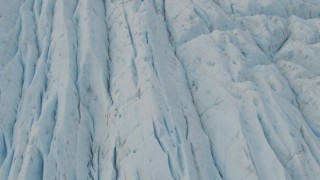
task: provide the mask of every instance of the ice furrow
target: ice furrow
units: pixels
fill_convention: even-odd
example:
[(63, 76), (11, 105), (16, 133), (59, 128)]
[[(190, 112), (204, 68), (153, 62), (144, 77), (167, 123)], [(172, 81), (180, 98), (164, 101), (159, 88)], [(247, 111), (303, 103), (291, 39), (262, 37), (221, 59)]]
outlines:
[(107, 79), (106, 88), (111, 101), (111, 105), (113, 105), (113, 100), (111, 92), (111, 86), (112, 78), (111, 80), (112, 70), (112, 59), (111, 48), (110, 33), (110, 29), (108, 23), (107, 16), (107, 12), (106, 8), (107, 4), (106, 5), (106, 0), (103, 0), (104, 16), (104, 23), (106, 27), (107, 33), (107, 45), (108, 43), (107, 52), (107, 58), (108, 56), (107, 65)]
[(153, 126), (154, 136), (158, 143), (164, 153), (168, 153), (167, 152), (164, 147), (164, 146), (161, 142), (158, 132), (157, 128), (154, 121), (153, 122)]
[[(166, 26), (166, 30), (168, 34), (170, 45), (172, 46), (175, 58), (179, 58), (178, 57), (176, 50), (176, 49), (173, 38), (171, 34), (171, 31), (168, 22), (169, 20), (167, 19), (166, 10), (166, 2), (167, 1), (163, 0), (162, 8), (163, 10), (163, 18)], [(203, 125), (201, 121), (201, 117), (199, 114), (199, 113), (194, 104), (194, 99), (189, 83), (188, 77), (186, 73), (187, 72), (183, 64), (181, 64), (186, 81), (189, 91), (189, 93), (191, 96), (192, 103), (197, 114), (200, 120), (199, 121), (201, 125), (202, 129), (205, 133), (207, 137), (208, 137), (204, 129)], [(214, 163), (216, 169), (213, 171), (217, 171), (218, 172), (220, 177), (222, 178), (221, 172), (218, 168), (215, 163), (215, 160), (212, 152), (213, 148), (210, 140), (209, 139), (210, 149), (209, 151), (212, 159)], [(189, 128), (188, 130), (187, 128), (187, 134), (189, 134)], [(186, 123), (187, 127), (188, 128), (188, 125), (190, 123)], [(187, 122), (186, 116), (184, 116)], [(180, 63), (181, 63), (180, 59), (179, 62)], [(216, 175), (216, 172), (215, 173)]]
[(2, 133), (0, 141), (1, 140), (0, 146), (1, 144), (0, 148), (1, 146), (0, 153), (1, 156), (0, 157), (0, 166), (2, 166), (2, 165), (5, 160), (7, 156), (7, 151), (8, 151), (6, 142), (5, 137), (3, 131)]
[[(30, 76), (25, 74), (25, 64), (23, 59), (28, 58), (24, 53), (23, 38), (25, 37), (24, 32), (25, 34), (25, 28), (23, 22), (24, 18), (20, 17), (16, 20), (19, 22), (19, 32), (16, 37), (17, 39), (17, 44), (16, 53), (14, 57), (8, 63), (5, 68), (6, 72), (8, 69), (10, 73), (6, 74), (8, 75), (0, 78), (5, 78), (7, 82), (6, 89), (7, 91), (11, 91), (11, 95), (17, 96), (15, 97), (11, 97), (9, 96), (5, 97), (7, 102), (11, 102), (8, 107), (8, 116), (3, 117), (4, 121), (8, 117), (6, 124), (2, 124), (4, 128), (9, 128), (5, 132), (6, 136), (11, 140), (10, 145), (6, 151), (14, 151), (15, 147), (14, 142), (14, 138), (15, 128), (17, 124), (18, 120), (19, 113), (21, 109), (22, 100), (24, 95), (24, 78)], [(10, 162), (10, 169), (1, 169), (0, 173), (7, 177), (10, 176), (12, 161)], [(25, 10), (24, 5), (28, 3), (25, 1), (19, 9), (19, 14), (23, 14)], [(16, 170), (19, 174), (20, 165), (18, 165)], [(5, 94), (6, 90), (1, 90), (1, 95)], [(15, 77), (11, 73), (15, 72), (17, 76)], [(10, 87), (16, 89), (13, 91), (9, 89)], [(11, 113), (9, 108), (13, 108)], [(4, 82), (0, 83), (4, 85)], [(9, 129), (9, 134), (7, 134)], [(3, 79), (0, 80), (3, 81)]]
[(213, 28), (211, 24), (210, 23), (209, 19), (206, 15), (199, 7), (195, 6), (194, 9), (194, 11), (201, 19), (206, 25), (209, 31), (212, 32), (213, 30)]
[[(188, 84), (187, 84), (190, 94), (192, 102), (194, 106), (194, 108), (200, 120), (200, 123), (203, 130), (208, 138), (210, 137), (206, 134), (205, 128), (204, 130), (204, 126), (202, 122), (201, 117), (202, 117), (198, 110), (196, 105), (195, 104), (195, 99), (190, 86), (189, 82), (190, 82), (189, 80), (186, 72), (187, 72), (183, 64), (182, 65), (183, 69), (185, 73), (185, 77)], [(211, 156), (214, 162), (214, 157), (212, 152), (213, 148), (211, 141), (209, 139), (210, 147)], [(218, 169), (219, 173), (220, 175), (220, 172)]]
[(123, 12), (124, 12), (125, 22), (128, 29), (129, 36), (131, 45), (132, 45), (134, 56), (135, 59), (137, 56), (137, 52), (135, 43), (133, 39), (133, 36), (130, 24), (129, 25), (128, 17), (127, 13), (124, 7), (124, 4), (122, 4)]
[(115, 172), (114, 179), (117, 180), (119, 179), (119, 171), (118, 167), (119, 169), (118, 164), (117, 151), (117, 147), (114, 147), (113, 154), (113, 167)]

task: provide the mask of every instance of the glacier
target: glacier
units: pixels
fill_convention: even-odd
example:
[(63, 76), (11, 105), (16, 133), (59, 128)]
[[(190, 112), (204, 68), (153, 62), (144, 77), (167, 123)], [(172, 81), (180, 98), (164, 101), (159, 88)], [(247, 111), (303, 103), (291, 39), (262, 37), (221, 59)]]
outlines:
[(0, 0), (0, 180), (75, 179), (106, 179), (167, 180), (171, 179), (200, 180), (219, 179), (234, 180), (274, 179), (297, 180), (305, 179), (316, 180), (320, 178), (320, 0), (78, 0)]

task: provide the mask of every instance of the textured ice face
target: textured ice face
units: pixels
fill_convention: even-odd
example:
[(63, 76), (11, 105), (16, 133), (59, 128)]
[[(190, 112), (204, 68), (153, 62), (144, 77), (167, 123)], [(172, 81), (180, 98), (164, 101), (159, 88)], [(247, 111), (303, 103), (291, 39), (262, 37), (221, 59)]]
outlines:
[(77, 0), (0, 0), (0, 179), (214, 179), (320, 179), (320, 173), (320, 25), (320, 2), (316, 0), (232, 0), (228, 1), (220, 0)]

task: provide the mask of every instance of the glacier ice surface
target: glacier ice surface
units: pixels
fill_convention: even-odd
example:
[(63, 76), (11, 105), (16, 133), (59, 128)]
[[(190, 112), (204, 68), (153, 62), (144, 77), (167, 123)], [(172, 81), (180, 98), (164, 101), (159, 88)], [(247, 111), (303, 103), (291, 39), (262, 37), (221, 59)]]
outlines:
[(0, 0), (0, 179), (24, 179), (28, 180), (45, 179), (200, 179), (313, 179), (320, 179), (320, 2), (315, 0), (106, 0)]

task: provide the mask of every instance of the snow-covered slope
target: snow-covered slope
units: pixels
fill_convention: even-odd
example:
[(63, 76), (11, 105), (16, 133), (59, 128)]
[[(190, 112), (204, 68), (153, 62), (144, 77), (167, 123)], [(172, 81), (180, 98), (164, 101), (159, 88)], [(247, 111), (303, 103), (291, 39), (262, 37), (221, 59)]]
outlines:
[(190, 180), (225, 179), (229, 180), (252, 179), (320, 179), (320, 0), (79, 0), (0, 0), (0, 180), (28, 179), (120, 179), (153, 180), (186, 179)]

